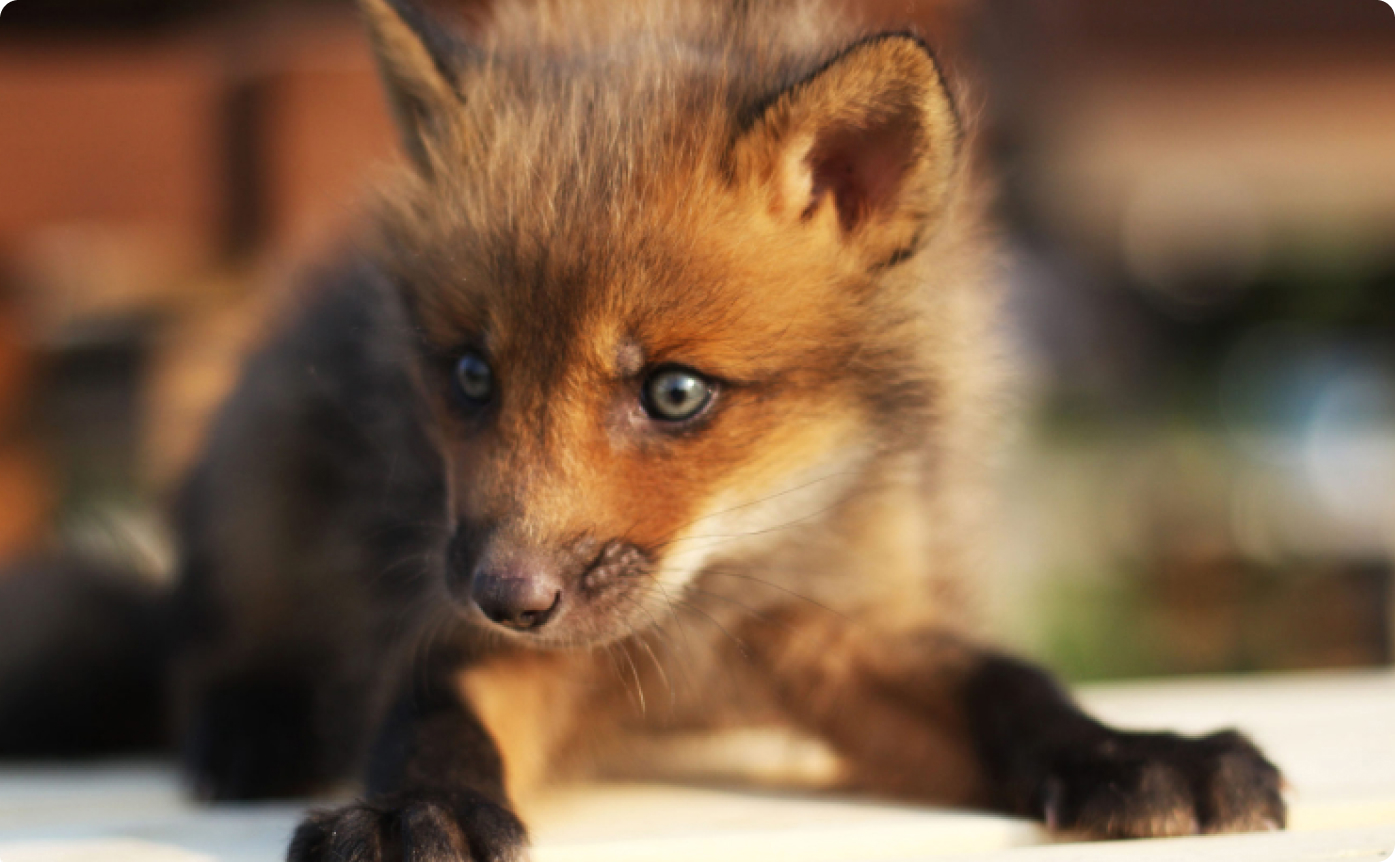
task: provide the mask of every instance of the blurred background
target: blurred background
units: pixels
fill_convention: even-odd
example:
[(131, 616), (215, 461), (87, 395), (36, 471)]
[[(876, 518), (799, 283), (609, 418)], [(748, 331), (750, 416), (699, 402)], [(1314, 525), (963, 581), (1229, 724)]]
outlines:
[[(884, 25), (919, 27), (969, 81), (1002, 186), (1003, 258), (1026, 411), (1003, 468), (1007, 531), (989, 605), (1017, 644), (1078, 678), (1385, 665), (1391, 663), (1395, 548), (1395, 11), (1380, 0), (867, 0), (859, 9)], [(171, 554), (163, 510), (241, 356), (297, 270), (331, 253), (377, 167), (395, 156), (395, 142), (351, 4), (332, 0), (14, 0), (0, 16), (0, 559), (17, 559), (63, 547), (130, 562), (150, 579), (168, 578)], [(443, 13), (468, 13), (469, 0), (439, 0)]]

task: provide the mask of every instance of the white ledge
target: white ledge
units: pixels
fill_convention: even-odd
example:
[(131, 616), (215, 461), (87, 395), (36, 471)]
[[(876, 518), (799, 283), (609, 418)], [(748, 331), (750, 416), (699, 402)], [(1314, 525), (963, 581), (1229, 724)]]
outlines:
[[(1168, 682), (1091, 688), (1081, 697), (1100, 717), (1123, 726), (1200, 732), (1233, 725), (1250, 734), (1283, 769), (1291, 787), (1289, 832), (1095, 844), (1055, 844), (1037, 825), (1012, 818), (815, 796), (668, 786), (607, 785), (558, 793), (540, 808), (534, 823), (534, 862), (862, 862), (962, 859), (986, 862), (1088, 862), (1095, 860), (1293, 862), (1385, 860), (1395, 848), (1395, 673), (1373, 672)], [(0, 769), (0, 862), (273, 862), (280, 859), (301, 809), (292, 805), (204, 808), (187, 803), (167, 765), (119, 764)]]

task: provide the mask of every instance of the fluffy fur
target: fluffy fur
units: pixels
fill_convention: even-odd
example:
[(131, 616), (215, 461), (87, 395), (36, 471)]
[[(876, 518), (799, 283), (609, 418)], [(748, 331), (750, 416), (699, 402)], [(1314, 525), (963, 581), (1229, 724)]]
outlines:
[[(291, 859), (516, 859), (527, 835), (512, 803), (541, 780), (594, 767), (635, 734), (778, 721), (822, 738), (840, 755), (847, 784), (898, 797), (995, 807), (1103, 836), (1132, 836), (1279, 826), (1285, 817), (1275, 769), (1242, 737), (1118, 733), (1084, 716), (1042, 672), (974, 645), (959, 598), (992, 535), (985, 521), (984, 465), (995, 435), (995, 292), (984, 271), (983, 199), (968, 128), (929, 48), (914, 35), (866, 33), (818, 2), (500, 3), (480, 37), (465, 42), (401, 0), (362, 0), (409, 160), (381, 194), (370, 239), (324, 276), (304, 311), (250, 363), (184, 496), (181, 614), (195, 622), (177, 658), (186, 755), (195, 782), (210, 796), (238, 798), (300, 792), (366, 769), (368, 791), (361, 804), (313, 814), (294, 838)], [(712, 404), (691, 422), (662, 422), (645, 407), (646, 380), (670, 367), (690, 368), (714, 386)], [(545, 589), (545, 625), (493, 624), (481, 607)], [(487, 359), (495, 387), (487, 403), (463, 403), (453, 373), (463, 355)]]

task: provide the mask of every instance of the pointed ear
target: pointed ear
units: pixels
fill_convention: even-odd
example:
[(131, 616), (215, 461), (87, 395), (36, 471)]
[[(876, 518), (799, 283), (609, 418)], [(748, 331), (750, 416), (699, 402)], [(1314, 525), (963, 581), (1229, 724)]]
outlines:
[(918, 38), (903, 34), (886, 34), (857, 42), (805, 79), (768, 101), (737, 143), (735, 163), (740, 181), (759, 183), (769, 191), (776, 216), (808, 230), (825, 231), (870, 267), (889, 264), (912, 254), (946, 204), (959, 157), (960, 128), (955, 109), (931, 51)]
[(464, 44), (406, 0), (359, 0), (378, 62), (379, 68), (405, 149), (422, 172), (430, 174), (429, 139), (447, 112), (459, 108), (458, 77), (470, 50)]

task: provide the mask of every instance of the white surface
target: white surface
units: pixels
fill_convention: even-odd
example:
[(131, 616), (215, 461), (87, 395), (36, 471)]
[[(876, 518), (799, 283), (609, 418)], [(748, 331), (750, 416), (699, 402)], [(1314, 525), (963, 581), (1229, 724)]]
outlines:
[[(536, 862), (679, 862), (755, 860), (762, 862), (869, 862), (873, 860), (970, 859), (998, 862), (1086, 862), (1108, 859), (1296, 862), (1387, 859), (1395, 845), (1395, 674), (1377, 673), (1183, 682), (1092, 689), (1082, 697), (1095, 712), (1117, 724), (1139, 728), (1166, 727), (1198, 732), (1236, 725), (1251, 735), (1280, 765), (1290, 782), (1291, 832), (1109, 844), (1030, 846), (1048, 840), (1035, 825), (1010, 818), (823, 798), (671, 787), (610, 786), (578, 789), (554, 797), (533, 823)], [(93, 769), (43, 768), (0, 772), (0, 862), (272, 862), (280, 859), (300, 811), (294, 806), (195, 807), (185, 801), (170, 770), (160, 766), (116, 764)]]

